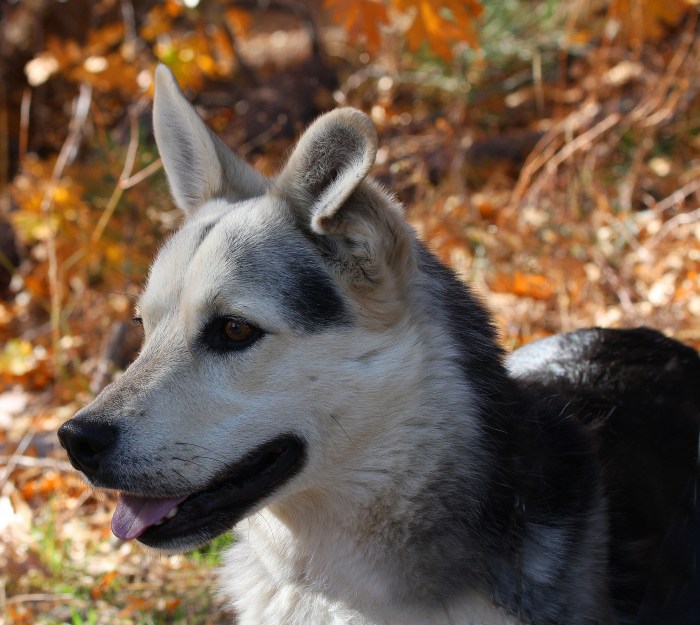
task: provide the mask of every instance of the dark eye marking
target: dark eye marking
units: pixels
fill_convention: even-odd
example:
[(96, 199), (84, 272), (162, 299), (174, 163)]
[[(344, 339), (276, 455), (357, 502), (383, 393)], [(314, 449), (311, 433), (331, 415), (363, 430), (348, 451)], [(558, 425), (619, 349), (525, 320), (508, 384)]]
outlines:
[(260, 339), (265, 333), (259, 328), (241, 319), (233, 317), (217, 317), (208, 322), (202, 332), (202, 341), (207, 348), (215, 352), (224, 353), (235, 351), (241, 351), (248, 348)]

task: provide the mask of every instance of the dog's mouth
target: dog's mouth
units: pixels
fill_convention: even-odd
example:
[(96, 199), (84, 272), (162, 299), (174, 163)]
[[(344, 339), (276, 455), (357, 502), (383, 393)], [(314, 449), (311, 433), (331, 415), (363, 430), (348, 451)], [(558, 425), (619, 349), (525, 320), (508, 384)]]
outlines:
[(305, 445), (299, 438), (293, 435), (284, 435), (260, 446), (250, 453), (242, 460), (228, 467), (203, 490), (170, 498), (159, 498), (124, 492), (120, 493), (118, 503), (112, 521), (112, 531), (119, 538), (126, 540), (136, 539), (148, 546), (167, 549), (189, 549), (202, 544), (229, 530), (263, 499), (296, 474), (303, 465), (305, 458)]

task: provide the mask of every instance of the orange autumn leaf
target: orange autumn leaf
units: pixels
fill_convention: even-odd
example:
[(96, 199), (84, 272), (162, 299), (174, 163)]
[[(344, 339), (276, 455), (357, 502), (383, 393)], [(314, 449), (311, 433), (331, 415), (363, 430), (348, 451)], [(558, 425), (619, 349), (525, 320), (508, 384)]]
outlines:
[(21, 486), (20, 491), (22, 497), (26, 500), (36, 496), (52, 494), (58, 491), (62, 486), (62, 481), (60, 475), (54, 471), (48, 471), (46, 474), (34, 479), (28, 481)]
[(511, 293), (520, 297), (532, 297), (533, 299), (546, 300), (550, 298), (554, 292), (554, 287), (549, 279), (545, 276), (537, 274), (527, 274), (516, 270), (512, 275), (499, 274), (492, 282), (491, 287), (495, 292)]
[(15, 625), (21, 625), (30, 624), (35, 622), (36, 614), (24, 605), (21, 604), (17, 605), (9, 604), (6, 609), (6, 612), (11, 622)]
[(440, 57), (447, 61), (452, 58), (454, 43), (463, 42), (475, 49), (479, 47), (475, 22), (484, 10), (478, 0), (445, 0), (438, 6), (429, 0), (394, 0), (397, 7), (405, 12), (413, 11), (415, 14), (411, 25), (406, 34), (409, 49), (415, 51), (425, 44)]
[(389, 12), (393, 11), (410, 20), (410, 25), (404, 34), (410, 51), (416, 51), (425, 44), (436, 54), (448, 62), (453, 57), (453, 46), (460, 42), (465, 43), (475, 49), (479, 47), (477, 35), (476, 21), (484, 9), (478, 0), (444, 0), (439, 5), (431, 0), (324, 0), (324, 6), (332, 10), (332, 18), (344, 27), (350, 40), (354, 42), (364, 40), (367, 50), (374, 53), (380, 48), (382, 26), (386, 27), (389, 23)]
[(332, 10), (333, 19), (342, 24), (347, 33), (350, 40), (356, 42), (364, 39), (368, 51), (375, 54), (378, 50), (381, 42), (381, 26), (389, 23), (388, 7), (383, 2), (376, 0), (324, 0), (324, 7)]
[(696, 4), (695, 0), (612, 0), (608, 14), (610, 18), (616, 20), (619, 25), (622, 38), (632, 44), (638, 45), (645, 41), (658, 42), (668, 33), (669, 29), (675, 26), (694, 9)]
[(518, 295), (527, 296), (537, 299), (547, 299), (554, 293), (554, 287), (548, 278), (542, 275), (534, 274), (526, 274), (516, 271), (514, 274), (513, 292)]
[(128, 617), (141, 612), (152, 610), (154, 606), (148, 600), (138, 596), (127, 596), (127, 605), (120, 611), (119, 616), (122, 618)]
[(185, 7), (183, 3), (176, 0), (166, 0), (164, 4), (165, 10), (170, 17), (174, 18), (179, 16), (185, 11)]
[(90, 590), (90, 594), (93, 600), (96, 600), (102, 597), (104, 594), (111, 586), (117, 577), (116, 571), (111, 571), (104, 574), (101, 580), (94, 586)]
[(179, 608), (181, 604), (181, 600), (179, 597), (175, 597), (166, 601), (165, 608), (168, 613), (171, 614)]
[(225, 19), (231, 27), (236, 35), (240, 37), (245, 35), (249, 31), (252, 21), (252, 17), (250, 13), (242, 9), (236, 8), (228, 8), (225, 12)]
[(99, 55), (106, 53), (115, 46), (119, 45), (124, 40), (124, 26), (123, 22), (115, 22), (93, 31), (88, 32), (87, 40), (84, 46), (84, 56)]

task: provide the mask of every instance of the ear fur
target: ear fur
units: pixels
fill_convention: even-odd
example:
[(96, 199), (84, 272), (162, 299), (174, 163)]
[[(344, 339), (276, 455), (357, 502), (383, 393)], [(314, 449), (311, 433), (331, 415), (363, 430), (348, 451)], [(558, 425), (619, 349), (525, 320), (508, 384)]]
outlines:
[(208, 128), (184, 96), (170, 70), (162, 64), (156, 68), (153, 119), (155, 137), (175, 204), (189, 216), (207, 200), (217, 197), (225, 197), (238, 200), (262, 195), (267, 187), (266, 179), (232, 153), (228, 147)]
[(396, 201), (366, 176), (376, 157), (378, 139), (375, 127), (365, 113), (351, 108), (341, 108), (326, 114), (317, 119), (302, 136), (283, 170), (272, 186), (272, 192), (282, 197), (290, 205), (298, 224), (311, 235), (339, 278), (358, 292), (365, 293), (364, 306), (368, 305), (369, 300), (390, 300), (388, 288), (394, 294), (410, 271), (413, 236)]
[(340, 108), (325, 114), (317, 119), (302, 136), (275, 185), (302, 217), (306, 216), (311, 230), (317, 234), (331, 234), (337, 229), (337, 212), (365, 178), (375, 160), (378, 140), (376, 130), (370, 119), (361, 111), (351, 108)]

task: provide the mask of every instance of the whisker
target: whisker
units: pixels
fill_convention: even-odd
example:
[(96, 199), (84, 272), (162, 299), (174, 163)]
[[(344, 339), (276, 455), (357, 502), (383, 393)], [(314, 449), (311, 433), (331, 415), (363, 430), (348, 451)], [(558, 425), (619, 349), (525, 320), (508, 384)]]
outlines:
[(218, 463), (222, 466), (226, 467), (229, 463), (224, 461), (220, 459), (207, 456), (206, 456), (201, 455), (196, 457), (199, 458), (203, 460), (210, 460)]
[(181, 462), (194, 465), (206, 470), (207, 471), (209, 471), (209, 467), (207, 467), (207, 466), (197, 462), (193, 459), (182, 458), (173, 456), (171, 459), (180, 461)]
[(330, 418), (338, 425), (343, 432), (347, 438), (348, 440), (352, 445), (357, 447), (354, 442), (349, 436), (346, 431), (334, 415), (330, 414)]
[(219, 455), (215, 450), (205, 446), (189, 442), (183, 441), (175, 441), (175, 444), (182, 445), (186, 445), (199, 448), (200, 449), (204, 450), (212, 454), (215, 456)]
[(170, 469), (181, 478), (184, 484), (187, 488), (191, 488), (192, 486), (191, 481), (183, 476), (180, 472), (173, 468), (174, 469)]

